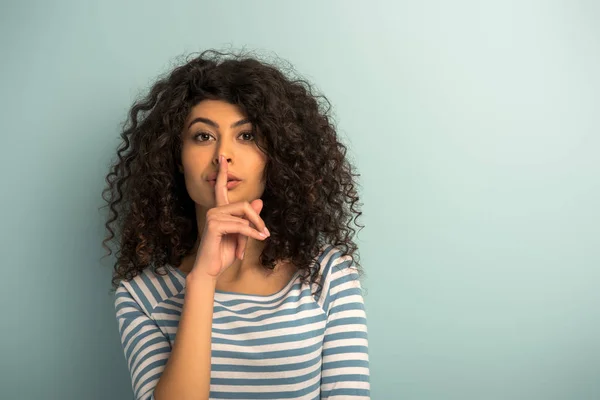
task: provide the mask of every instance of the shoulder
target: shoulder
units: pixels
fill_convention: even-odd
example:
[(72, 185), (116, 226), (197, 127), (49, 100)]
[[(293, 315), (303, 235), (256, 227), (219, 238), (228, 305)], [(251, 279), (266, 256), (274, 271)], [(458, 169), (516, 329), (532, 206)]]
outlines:
[(150, 268), (145, 269), (133, 278), (129, 280), (122, 280), (119, 285), (115, 293), (115, 307), (123, 300), (134, 301), (144, 313), (150, 316), (158, 304), (183, 292), (185, 280), (169, 267), (166, 266), (159, 269), (160, 273), (156, 273)]
[(327, 312), (328, 306), (332, 299), (338, 296), (341, 291), (352, 288), (360, 292), (361, 288), (358, 271), (356, 267), (353, 259), (350, 255), (346, 254), (338, 247), (327, 245), (322, 248), (322, 252), (318, 260), (320, 289), (318, 298), (314, 299), (323, 307), (323, 311)]
[(322, 247), (321, 254), (318, 261), (319, 273), (322, 283), (348, 275), (359, 276), (353, 259), (350, 255), (346, 254), (339, 248), (335, 246), (327, 245)]

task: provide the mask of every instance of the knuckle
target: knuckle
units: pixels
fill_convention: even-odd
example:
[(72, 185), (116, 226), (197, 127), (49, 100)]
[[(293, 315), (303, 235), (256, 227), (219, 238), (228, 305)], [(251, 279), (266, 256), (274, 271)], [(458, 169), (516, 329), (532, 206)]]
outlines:
[(212, 212), (212, 214), (209, 210), (209, 212), (207, 212), (206, 216), (206, 220), (209, 221), (209, 220), (213, 220), (217, 217), (216, 214), (217, 213)]
[(217, 228), (219, 224), (219, 221), (214, 218), (210, 218), (209, 220), (208, 218), (206, 223), (207, 229), (213, 230)]

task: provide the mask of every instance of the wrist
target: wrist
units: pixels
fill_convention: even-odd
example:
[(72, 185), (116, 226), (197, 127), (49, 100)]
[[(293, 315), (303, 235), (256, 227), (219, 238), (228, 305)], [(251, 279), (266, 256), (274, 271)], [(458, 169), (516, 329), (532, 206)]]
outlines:
[(186, 277), (186, 287), (191, 285), (196, 286), (202, 286), (206, 288), (210, 288), (215, 289), (217, 281), (217, 277), (215, 277), (199, 270), (193, 269)]

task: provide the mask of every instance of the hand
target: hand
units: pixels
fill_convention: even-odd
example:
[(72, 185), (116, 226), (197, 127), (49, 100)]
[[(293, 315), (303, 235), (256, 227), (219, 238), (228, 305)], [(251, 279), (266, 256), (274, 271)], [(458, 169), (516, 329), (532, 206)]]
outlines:
[[(264, 231), (266, 226), (259, 214), (263, 206), (262, 200), (258, 199), (251, 202), (244, 201), (230, 204), (228, 197), (227, 178), (228, 164), (223, 156), (219, 156), (219, 169), (215, 186), (215, 198), (216, 206), (208, 210), (202, 235), (194, 265), (190, 274), (203, 274), (215, 280), (234, 262), (236, 258), (242, 259), (249, 235), (258, 240), (265, 240), (267, 236)], [(249, 225), (251, 221), (259, 229), (255, 229)]]

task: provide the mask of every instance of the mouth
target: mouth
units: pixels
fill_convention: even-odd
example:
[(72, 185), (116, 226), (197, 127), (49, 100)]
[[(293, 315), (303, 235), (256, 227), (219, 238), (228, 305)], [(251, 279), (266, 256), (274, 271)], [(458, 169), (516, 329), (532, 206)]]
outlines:
[[(227, 176), (226, 177), (228, 181), (237, 181), (242, 180), (233, 173), (231, 172), (227, 172)], [(218, 172), (212, 172), (207, 178), (208, 181), (215, 181), (219, 175)]]
[[(235, 188), (243, 181), (239, 180), (228, 180), (226, 186), (228, 190), (230, 190)], [(216, 185), (216, 179), (214, 180), (210, 180), (208, 181), (212, 188), (214, 188)]]
[[(232, 182), (239, 182), (242, 180), (233, 179), (229, 179), (228, 178), (227, 183)], [(211, 179), (207, 181), (211, 183), (211, 184), (215, 184), (216, 183), (216, 179)]]
[[(226, 185), (228, 189), (232, 189), (241, 183), (242, 181), (238, 179), (228, 179)], [(209, 179), (208, 182), (211, 185), (209, 186), (215, 187), (216, 183), (217, 185), (217, 180), (215, 179)]]

